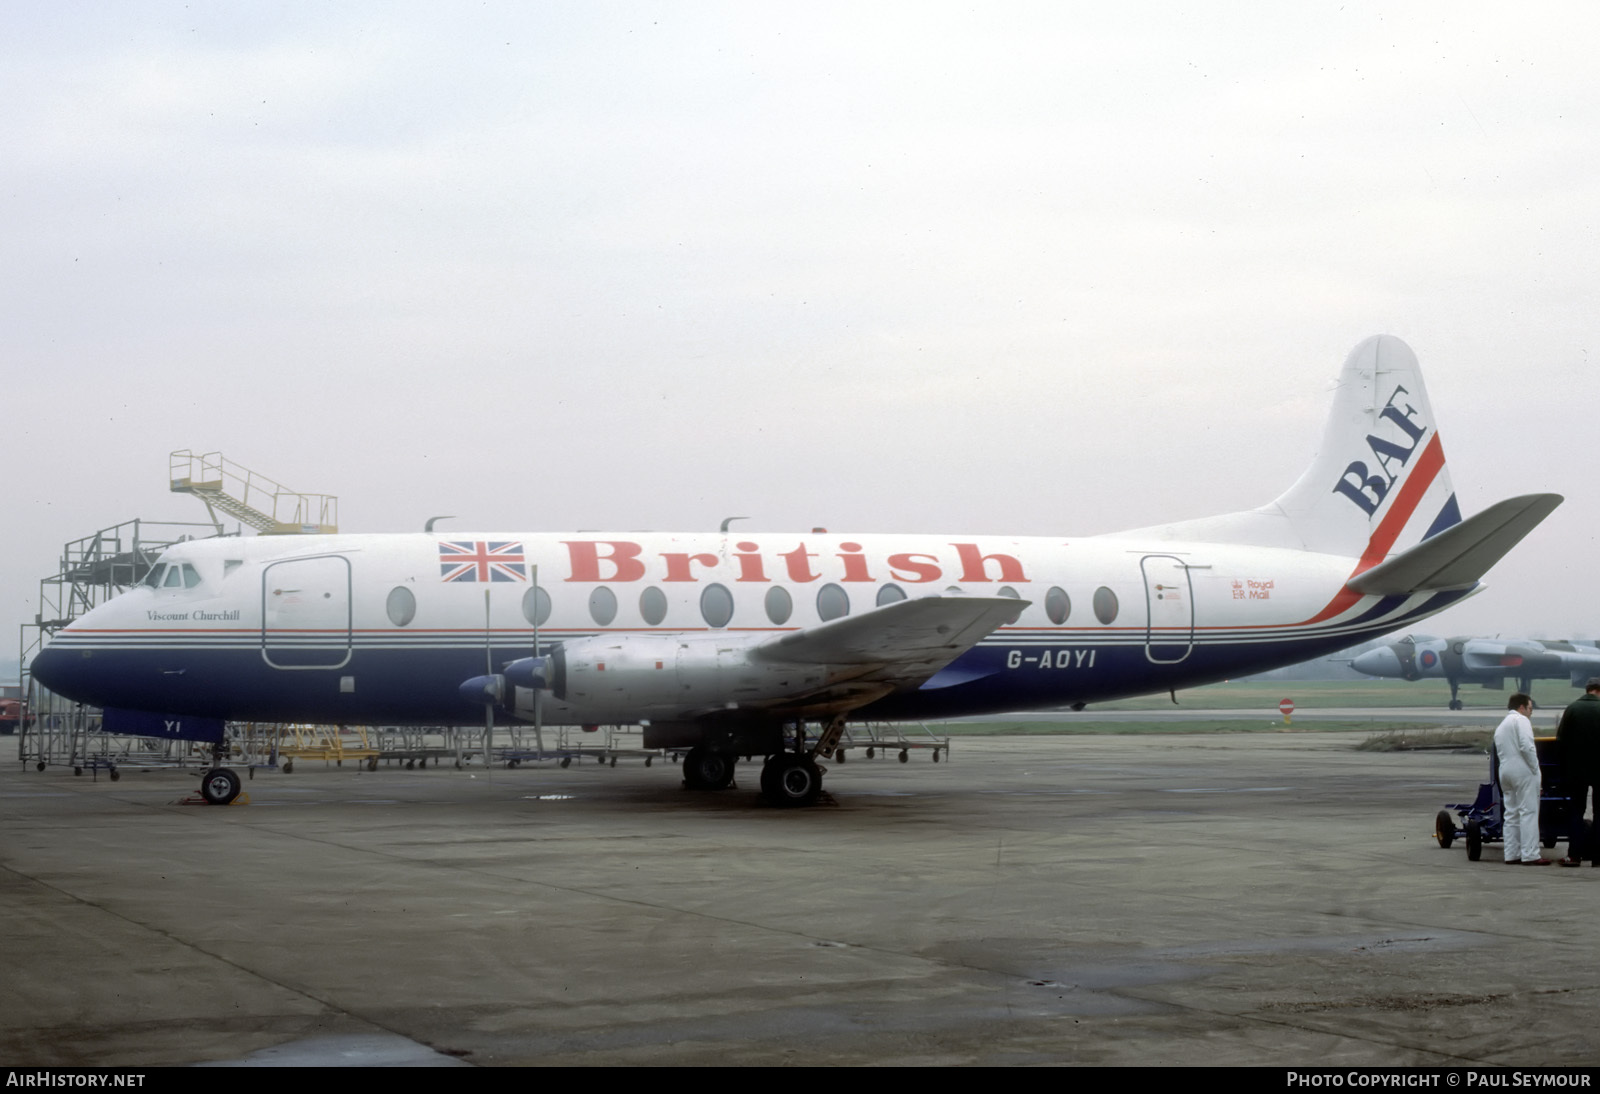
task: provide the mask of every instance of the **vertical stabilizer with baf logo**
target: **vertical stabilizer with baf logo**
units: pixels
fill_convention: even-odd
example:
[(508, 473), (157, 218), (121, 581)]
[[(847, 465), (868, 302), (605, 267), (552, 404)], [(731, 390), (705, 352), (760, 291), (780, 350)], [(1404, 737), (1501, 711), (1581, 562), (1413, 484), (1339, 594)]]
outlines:
[(1297, 547), (1328, 553), (1360, 557), (1368, 567), (1461, 521), (1433, 409), (1414, 353), (1398, 338), (1381, 334), (1365, 340), (1352, 351), (1339, 374), (1334, 402), (1315, 461), (1297, 483), (1262, 511), (1280, 514), (1291, 530)]
[(1334, 401), (1316, 457), (1307, 471), (1271, 504), (1252, 510), (1138, 531), (1165, 539), (1287, 548), (1353, 558), (1347, 594), (1396, 594), (1469, 587), (1563, 500), (1558, 494), (1536, 494), (1507, 499), (1463, 521), (1447, 466), (1440, 434), (1416, 356), (1402, 340), (1380, 334), (1364, 340), (1348, 356), (1335, 384)]

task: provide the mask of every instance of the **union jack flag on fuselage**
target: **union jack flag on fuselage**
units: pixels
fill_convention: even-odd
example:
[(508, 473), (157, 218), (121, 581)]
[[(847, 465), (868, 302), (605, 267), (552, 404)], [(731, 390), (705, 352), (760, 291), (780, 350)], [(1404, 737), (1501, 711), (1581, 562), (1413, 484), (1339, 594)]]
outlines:
[(442, 582), (510, 582), (527, 580), (526, 559), (522, 543), (517, 541), (441, 541), (438, 545)]

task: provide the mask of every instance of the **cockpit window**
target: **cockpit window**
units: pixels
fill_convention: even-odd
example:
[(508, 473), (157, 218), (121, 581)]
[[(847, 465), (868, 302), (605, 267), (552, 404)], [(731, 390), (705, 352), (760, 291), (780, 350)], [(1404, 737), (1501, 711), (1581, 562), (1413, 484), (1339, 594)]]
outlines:
[(170, 590), (194, 588), (201, 584), (201, 576), (192, 564), (178, 563), (167, 564), (157, 563), (141, 584), (149, 587)]

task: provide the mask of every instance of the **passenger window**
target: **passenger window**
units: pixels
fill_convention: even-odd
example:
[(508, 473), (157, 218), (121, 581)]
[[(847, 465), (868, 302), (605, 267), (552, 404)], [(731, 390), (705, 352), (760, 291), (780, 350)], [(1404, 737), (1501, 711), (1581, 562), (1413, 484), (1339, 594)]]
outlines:
[(386, 601), (386, 612), (392, 623), (399, 627), (404, 627), (414, 619), (416, 612), (416, 602), (414, 594), (405, 586), (397, 586), (389, 592)]
[(1095, 616), (1103, 624), (1109, 625), (1116, 619), (1119, 608), (1118, 599), (1113, 591), (1106, 586), (1098, 587), (1093, 595), (1092, 605)]
[(841, 586), (829, 583), (820, 589), (816, 600), (818, 615), (824, 622), (849, 615), (850, 608), (848, 596)]
[(788, 591), (779, 586), (773, 586), (767, 592), (764, 601), (765, 611), (770, 621), (776, 625), (781, 625), (787, 622), (792, 612), (792, 599)]
[(704, 620), (710, 627), (719, 629), (725, 627), (731, 619), (734, 609), (733, 596), (726, 587), (720, 584), (711, 584), (705, 588), (701, 598), (701, 613)]
[(900, 601), (906, 598), (904, 591), (900, 586), (890, 583), (882, 586), (878, 591), (876, 599), (877, 607)]
[(641, 616), (647, 625), (656, 626), (663, 622), (668, 609), (668, 603), (665, 595), (660, 588), (652, 586), (645, 589), (641, 594), (639, 604)]
[(521, 607), (524, 618), (534, 626), (543, 626), (551, 615), (552, 607), (551, 599), (544, 588), (536, 586), (527, 590), (523, 595)]
[(1047, 616), (1051, 622), (1057, 625), (1064, 625), (1070, 614), (1071, 607), (1069, 595), (1062, 589), (1058, 587), (1052, 587), (1048, 592), (1045, 599), (1045, 608)]
[(617, 612), (617, 601), (614, 593), (607, 586), (599, 586), (592, 591), (589, 600), (589, 608), (592, 619), (601, 626), (608, 626), (614, 619)]

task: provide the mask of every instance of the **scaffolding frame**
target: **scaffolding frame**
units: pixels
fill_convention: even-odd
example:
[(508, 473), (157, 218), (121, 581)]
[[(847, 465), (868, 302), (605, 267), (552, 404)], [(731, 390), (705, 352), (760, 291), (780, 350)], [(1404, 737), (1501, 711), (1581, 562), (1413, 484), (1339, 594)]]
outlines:
[(34, 762), (41, 770), (48, 765), (69, 765), (79, 772), (104, 766), (183, 763), (169, 743), (158, 739), (105, 734), (99, 711), (51, 693), (31, 677), (30, 662), (54, 634), (84, 614), (144, 580), (163, 551), (180, 542), (230, 535), (219, 522), (155, 522), (134, 518), (64, 544), (56, 572), (40, 580), (38, 608), (34, 621), (19, 627), (21, 693), (25, 701), (25, 713), (17, 732), (19, 762)]

